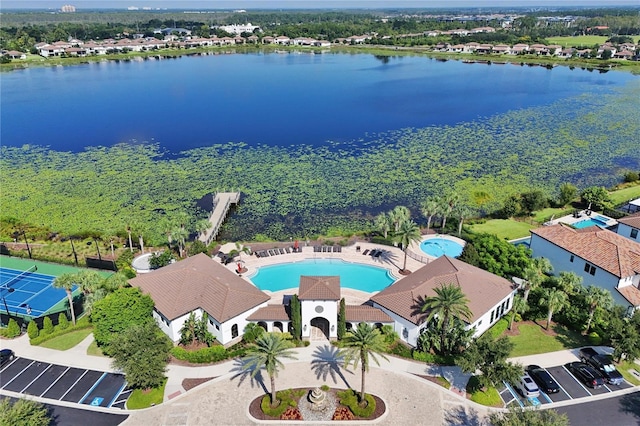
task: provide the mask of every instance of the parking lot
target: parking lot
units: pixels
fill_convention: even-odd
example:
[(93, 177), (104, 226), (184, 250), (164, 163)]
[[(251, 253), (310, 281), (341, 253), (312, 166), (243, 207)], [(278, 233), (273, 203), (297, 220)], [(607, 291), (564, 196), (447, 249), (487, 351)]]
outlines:
[(504, 384), (504, 387), (498, 390), (502, 399), (506, 405), (517, 404), (521, 406), (528, 405), (537, 405), (589, 397), (595, 395), (606, 394), (617, 390), (630, 388), (633, 386), (625, 381), (620, 385), (612, 385), (606, 384), (599, 388), (594, 389), (587, 387), (570, 373), (563, 365), (546, 368), (547, 372), (553, 377), (560, 387), (559, 393), (547, 394), (541, 391), (538, 398), (527, 399), (520, 396), (518, 392), (509, 384)]
[(12, 362), (5, 365), (0, 371), (0, 381), (1, 389), (45, 398), (101, 407), (125, 408), (125, 404), (130, 394), (130, 390), (126, 389), (126, 383), (124, 375), (64, 366), (41, 362), (25, 358), (15, 358)]

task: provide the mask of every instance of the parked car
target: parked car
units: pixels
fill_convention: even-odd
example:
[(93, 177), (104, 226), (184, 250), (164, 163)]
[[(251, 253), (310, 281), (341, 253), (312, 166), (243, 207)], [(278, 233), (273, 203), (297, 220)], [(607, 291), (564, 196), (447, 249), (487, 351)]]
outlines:
[(532, 398), (540, 396), (540, 391), (538, 387), (529, 374), (525, 373), (517, 384), (513, 385), (516, 389), (523, 397), (528, 398)]
[(7, 363), (11, 361), (15, 358), (15, 354), (12, 350), (8, 349), (1, 349), (0, 352), (0, 367), (4, 366)]
[(544, 392), (548, 394), (555, 393), (559, 392), (560, 388), (558, 384), (548, 372), (544, 369), (537, 365), (528, 365), (525, 370), (536, 383), (540, 389)]
[(585, 363), (581, 362), (573, 362), (571, 363), (565, 364), (565, 367), (579, 380), (589, 387), (593, 388), (597, 388), (601, 387), (604, 383), (604, 379), (602, 375), (595, 369), (589, 365)]
[(618, 385), (623, 384), (624, 379), (621, 373), (617, 371), (610, 356), (598, 353), (594, 348), (587, 347), (580, 350), (580, 357), (583, 362), (590, 365), (599, 371), (609, 384)]

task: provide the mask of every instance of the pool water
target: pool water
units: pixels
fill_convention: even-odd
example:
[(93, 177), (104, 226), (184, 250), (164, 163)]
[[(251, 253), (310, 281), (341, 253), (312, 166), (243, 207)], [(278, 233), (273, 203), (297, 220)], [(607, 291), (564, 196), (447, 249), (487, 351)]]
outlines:
[(586, 228), (598, 225), (596, 226), (606, 227), (607, 223), (603, 221), (602, 221), (598, 219), (600, 218), (596, 217), (595, 218), (591, 218), (576, 222), (572, 224), (575, 228), (580, 229)]
[(272, 265), (260, 267), (256, 273), (248, 278), (261, 290), (276, 291), (294, 288), (299, 288), (300, 276), (340, 276), (340, 286), (367, 292), (377, 292), (392, 284), (395, 280), (385, 268), (355, 263), (346, 262), (339, 259), (309, 259), (304, 261)]
[(441, 256), (446, 255), (450, 257), (458, 257), (462, 253), (463, 247), (462, 245), (454, 241), (442, 238), (431, 238), (424, 241), (420, 244), (420, 249), (428, 255), (436, 258)]

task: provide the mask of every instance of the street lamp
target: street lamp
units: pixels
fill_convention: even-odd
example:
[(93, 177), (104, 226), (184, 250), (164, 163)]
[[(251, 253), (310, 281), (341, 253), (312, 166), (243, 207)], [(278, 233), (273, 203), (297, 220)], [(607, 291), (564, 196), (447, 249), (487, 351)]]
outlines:
[[(101, 256), (99, 249), (99, 247), (98, 242), (96, 238), (93, 238), (93, 242), (95, 243), (99, 260), (102, 261)], [(88, 241), (90, 242), (87, 242), (87, 246), (90, 246), (92, 243), (92, 241)]]

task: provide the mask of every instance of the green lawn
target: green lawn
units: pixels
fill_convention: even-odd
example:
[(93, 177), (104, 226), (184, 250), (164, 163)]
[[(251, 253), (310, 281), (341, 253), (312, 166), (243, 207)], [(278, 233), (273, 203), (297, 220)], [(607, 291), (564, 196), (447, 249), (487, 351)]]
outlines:
[(631, 200), (635, 199), (640, 198), (640, 185), (631, 186), (626, 188), (615, 191), (609, 193), (611, 199), (614, 205), (619, 205)]
[(503, 407), (504, 404), (496, 388), (492, 387), (487, 388), (485, 391), (482, 391), (480, 385), (476, 376), (471, 376), (468, 382), (466, 390), (469, 394), (471, 400), (479, 404), (487, 406), (496, 407)]
[(95, 340), (93, 340), (87, 349), (87, 355), (97, 356), (106, 357), (103, 353), (102, 351)]
[(141, 409), (150, 407), (156, 405), (161, 404), (163, 401), (165, 385), (166, 385), (166, 380), (160, 387), (152, 389), (148, 391), (144, 391), (139, 389), (134, 390), (126, 403), (127, 409)]
[(517, 221), (510, 219), (492, 219), (480, 224), (476, 224), (469, 226), (474, 233), (486, 233), (493, 234), (502, 239), (506, 239), (510, 240), (530, 236), (529, 230), (539, 227), (537, 225), (533, 225), (529, 223)]
[(555, 337), (544, 333), (544, 328), (536, 324), (519, 324), (519, 330), (520, 334), (515, 336), (509, 336), (509, 340), (514, 344), (514, 348), (509, 357), (517, 357), (557, 351), (588, 345), (588, 340), (583, 336), (560, 325), (553, 326), (553, 330), (558, 334)]
[(75, 346), (82, 341), (89, 335), (93, 332), (93, 328), (88, 328), (84, 329), (78, 330), (53, 338), (44, 342), (40, 345), (42, 347), (64, 351), (69, 349)]
[(640, 373), (640, 365), (633, 362), (628, 361), (624, 361), (616, 365), (616, 367), (626, 380), (631, 383), (637, 386), (640, 386), (640, 380), (629, 372), (630, 369), (634, 369)]

